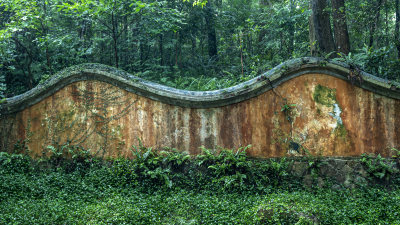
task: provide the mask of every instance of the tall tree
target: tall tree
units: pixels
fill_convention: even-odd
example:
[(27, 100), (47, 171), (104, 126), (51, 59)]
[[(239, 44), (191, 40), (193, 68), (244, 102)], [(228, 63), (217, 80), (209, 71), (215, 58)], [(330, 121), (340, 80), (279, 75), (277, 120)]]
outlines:
[(394, 34), (395, 40), (395, 45), (397, 49), (397, 58), (400, 59), (400, 13), (399, 0), (395, 0), (395, 12), (396, 16), (395, 27), (395, 36)]
[(327, 9), (327, 4), (326, 0), (312, 0), (312, 23), (310, 24), (314, 30), (319, 53), (323, 54), (327, 54), (335, 51), (335, 47), (331, 29), (330, 18), (329, 13)]
[(311, 9), (311, 14), (308, 19), (309, 25), (309, 37), (310, 55), (313, 56), (317, 56), (316, 41), (315, 27), (314, 22), (314, 13), (312, 9), (313, 2), (311, 0), (309, 3), (309, 9)]
[(348, 31), (347, 26), (345, 7), (345, 1), (343, 0), (331, 0), (332, 6), (332, 12), (334, 28), (334, 35), (336, 43), (337, 52), (339, 52), (343, 53), (347, 55), (350, 51), (350, 44)]
[(374, 43), (374, 38), (376, 30), (378, 30), (379, 24), (380, 13), (382, 6), (385, 2), (385, 0), (378, 0), (376, 4), (373, 8), (376, 12), (374, 19), (372, 23), (370, 23), (370, 31), (369, 36), (370, 34), (369, 41), (369, 47), (372, 47)]
[(216, 31), (215, 24), (215, 14), (214, 9), (212, 5), (211, 0), (208, 0), (205, 9), (205, 18), (207, 31), (208, 51), (210, 58), (217, 58), (218, 54), (217, 45)]
[(288, 52), (291, 56), (293, 54), (294, 48), (294, 43), (295, 25), (295, 21), (291, 18), (294, 16), (295, 10), (295, 0), (290, 0), (289, 2), (290, 12), (289, 10), (290, 16), (288, 24), (289, 37), (288, 44)]

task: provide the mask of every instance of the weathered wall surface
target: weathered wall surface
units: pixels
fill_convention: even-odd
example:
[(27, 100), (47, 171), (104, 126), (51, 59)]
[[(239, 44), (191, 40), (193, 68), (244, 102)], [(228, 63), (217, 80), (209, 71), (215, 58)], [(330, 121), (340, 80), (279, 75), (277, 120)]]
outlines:
[[(67, 143), (82, 146), (98, 156), (108, 157), (131, 156), (130, 147), (138, 144), (138, 138), (148, 147), (171, 147), (194, 154), (201, 152), (199, 147), (214, 148), (220, 146), (226, 148), (236, 148), (251, 144), (250, 155), (258, 157), (274, 157), (303, 154), (307, 151), (325, 156), (358, 156), (364, 153), (378, 153), (389, 157), (391, 147), (400, 147), (400, 101), (397, 97), (383, 96), (384, 91), (378, 94), (354, 85), (342, 78), (327, 73), (307, 71), (281, 81), (272, 89), (274, 82), (272, 73), (270, 80), (263, 77), (256, 78), (250, 86), (264, 82), (263, 86), (271, 86), (268, 91), (257, 89), (235, 103), (233, 93), (221, 93), (233, 103), (226, 104), (217, 99), (214, 105), (202, 106), (212, 93), (205, 93), (203, 103), (198, 103), (200, 107), (184, 107), (186, 102), (177, 103), (163, 99), (162, 94), (147, 96), (140, 91), (130, 91), (127, 87), (120, 88), (108, 80), (100, 81), (95, 74), (85, 74), (94, 79), (73, 80), (64, 87), (58, 89), (51, 95), (42, 97), (41, 101), (19, 110), (13, 110), (16, 103), (9, 103), (8, 107), (3, 107), (0, 123), (0, 146), (2, 151), (12, 151), (15, 144), (25, 142), (33, 155), (39, 156), (48, 145), (62, 145)], [(252, 89), (245, 85), (242, 90)]]

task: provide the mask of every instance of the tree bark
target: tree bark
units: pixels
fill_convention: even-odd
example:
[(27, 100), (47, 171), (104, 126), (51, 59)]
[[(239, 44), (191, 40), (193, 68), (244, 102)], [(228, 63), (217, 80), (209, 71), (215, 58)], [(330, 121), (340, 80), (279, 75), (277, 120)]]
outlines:
[(397, 49), (398, 55), (398, 59), (400, 59), (400, 26), (400, 13), (399, 0), (395, 0), (396, 19), (395, 26), (395, 45)]
[(43, 10), (44, 12), (41, 18), (40, 22), (42, 30), (42, 34), (46, 37), (45, 40), (45, 51), (48, 71), (51, 75), (53, 72), (52, 67), (50, 54), (48, 41), (47, 36), (49, 32), (49, 29), (47, 21), (47, 1), (43, 1)]
[(210, 58), (214, 58), (216, 59), (218, 55), (217, 46), (216, 33), (215, 26), (215, 22), (214, 9), (212, 8), (211, 1), (209, 0), (206, 4), (205, 15), (205, 19), (207, 28), (208, 40), (208, 51)]
[(336, 50), (347, 55), (350, 51), (350, 44), (346, 18), (345, 7), (345, 1), (343, 0), (331, 0), (333, 13), (332, 12), (334, 28), (334, 33), (336, 44)]
[[(310, 17), (309, 18), (309, 33), (310, 51), (310, 55), (313, 56), (317, 56), (316, 41), (315, 29), (314, 22), (314, 14), (312, 10)], [(312, 9), (312, 3), (310, 0), (309, 4), (309, 8)]]
[[(258, 43), (262, 43), (264, 38), (267, 33), (267, 30), (263, 28), (265, 25), (265, 24), (263, 21), (260, 25), (260, 32), (258, 36)], [(263, 8), (267, 8), (271, 5), (270, 4), (269, 0), (260, 0), (259, 3), (260, 8), (265, 9)], [(261, 45), (260, 47), (262, 47)]]
[[(35, 86), (34, 85), (35, 82), (34, 77), (31, 68), (33, 61), (33, 54), (26, 46), (21, 43), (17, 37), (13, 37), (12, 39), (13, 39), (16, 45), (21, 47), (26, 53), (25, 60), (26, 58), (26, 62), (25, 64), (27, 69), (28, 75), (27, 79), (26, 80), (26, 84), (30, 90), (31, 89)], [(24, 70), (22, 64), (22, 69), (25, 76), (25, 70)]]
[[(295, 27), (295, 23), (294, 21), (290, 21), (289, 24), (289, 33), (288, 48), (288, 52), (291, 57), (293, 55), (294, 47), (294, 41)], [(294, 0), (290, 0), (290, 17), (292, 17), (293, 16), (295, 12), (294, 13), (295, 7), (295, 2)]]
[(326, 9), (327, 8), (327, 4), (326, 0), (312, 0), (313, 22), (318, 49), (319, 53), (322, 54), (327, 54), (332, 52), (335, 51), (335, 47), (332, 34), (330, 20), (330, 16)]
[(373, 23), (371, 23), (370, 30), (370, 34), (369, 47), (372, 47), (374, 42), (375, 31), (378, 29), (380, 14), (381, 8), (385, 0), (378, 0), (377, 6), (373, 9), (376, 10), (376, 14)]
[(160, 66), (163, 66), (164, 64), (164, 56), (163, 47), (164, 49), (163, 44), (163, 35), (161, 34), (159, 34), (159, 46), (160, 62)]
[(114, 12), (112, 12), (111, 23), (112, 21), (112, 33), (113, 45), (114, 55), (115, 67), (118, 68), (119, 66), (118, 48), (118, 27), (116, 19), (114, 15)]

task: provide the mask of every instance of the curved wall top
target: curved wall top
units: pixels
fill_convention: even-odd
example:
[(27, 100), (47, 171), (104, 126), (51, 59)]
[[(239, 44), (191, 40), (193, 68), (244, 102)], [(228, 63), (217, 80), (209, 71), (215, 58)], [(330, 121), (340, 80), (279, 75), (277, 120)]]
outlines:
[[(125, 90), (154, 100), (173, 105), (191, 108), (206, 108), (219, 107), (236, 103), (246, 100), (259, 95), (273, 88), (290, 79), (306, 74), (312, 73), (325, 74), (345, 80), (352, 79), (353, 84), (369, 91), (388, 97), (396, 99), (400, 99), (400, 84), (396, 82), (383, 79), (361, 71), (355, 71), (353, 78), (348, 75), (354, 71), (350, 70), (348, 65), (330, 62), (320, 58), (306, 57), (287, 61), (279, 65), (265, 73), (255, 78), (232, 87), (213, 91), (189, 91), (176, 89), (148, 81), (134, 76), (124, 71), (115, 68), (100, 64), (83, 64), (70, 67), (58, 73), (44, 83), (23, 94), (9, 98), (6, 102), (0, 105), (0, 115), (14, 113), (22, 110), (37, 103), (56, 92), (67, 85), (78, 81), (91, 80), (96, 80), (105, 82), (116, 86)], [(362, 77), (361, 82), (359, 77)]]
[(138, 137), (145, 146), (158, 148), (170, 147), (196, 154), (200, 152), (200, 146), (215, 148), (219, 146), (226, 148), (236, 148), (249, 145), (253, 146), (248, 153), (256, 157), (274, 157), (303, 154), (308, 152), (325, 156), (358, 156), (363, 153), (378, 153), (389, 157), (391, 148), (400, 148), (400, 84), (388, 81), (357, 70), (351, 70), (347, 65), (334, 63), (317, 58), (301, 58), (288, 61), (253, 79), (235, 86), (221, 90), (200, 92), (179, 90), (150, 82), (133, 76), (115, 68), (97, 64), (84, 64), (68, 68), (57, 74), (43, 84), (21, 95), (10, 98), (0, 106), (0, 151), (12, 151), (16, 146), (23, 149), (29, 149), (32, 156), (40, 156), (47, 146), (74, 145), (90, 149), (93, 154), (105, 157), (124, 156), (131, 156), (130, 147), (138, 144)]

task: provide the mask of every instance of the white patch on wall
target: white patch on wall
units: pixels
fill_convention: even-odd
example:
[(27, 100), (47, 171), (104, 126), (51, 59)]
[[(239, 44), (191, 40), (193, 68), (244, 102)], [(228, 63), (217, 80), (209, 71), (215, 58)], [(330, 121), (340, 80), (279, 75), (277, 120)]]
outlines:
[(330, 115), (335, 119), (337, 123), (336, 122), (333, 126), (334, 130), (337, 126), (338, 125), (342, 125), (343, 123), (342, 119), (341, 119), (340, 115), (342, 112), (338, 104), (336, 103), (334, 104), (333, 105), (333, 112), (330, 112), (329, 115)]

